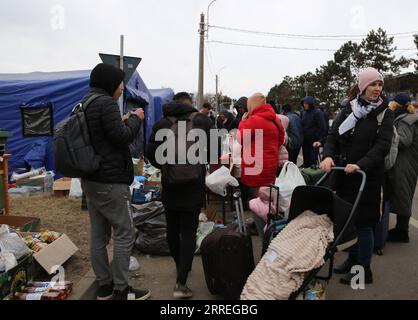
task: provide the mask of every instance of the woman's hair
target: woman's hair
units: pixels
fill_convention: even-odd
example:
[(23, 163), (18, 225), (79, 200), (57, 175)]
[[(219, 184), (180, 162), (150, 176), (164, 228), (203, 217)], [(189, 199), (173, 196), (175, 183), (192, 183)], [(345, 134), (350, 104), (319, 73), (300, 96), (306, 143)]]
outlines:
[(355, 85), (350, 89), (348, 93), (348, 97), (349, 101), (351, 101), (355, 99), (360, 94), (360, 90), (357, 84)]
[[(398, 110), (399, 109), (404, 108), (404, 106), (401, 105), (395, 101), (391, 101), (389, 104), (389, 108), (394, 111)], [(405, 107), (406, 109), (408, 113), (414, 114), (415, 112), (415, 107), (410, 103), (406, 106)]]

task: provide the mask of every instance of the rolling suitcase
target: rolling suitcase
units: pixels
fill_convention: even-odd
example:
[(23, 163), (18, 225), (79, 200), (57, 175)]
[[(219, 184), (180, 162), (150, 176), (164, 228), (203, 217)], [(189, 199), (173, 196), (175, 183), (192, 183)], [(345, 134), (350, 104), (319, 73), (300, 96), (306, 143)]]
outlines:
[(382, 256), (383, 254), (383, 249), (386, 243), (387, 237), (388, 239), (389, 219), (390, 203), (389, 201), (385, 201), (384, 203), (382, 215), (380, 221), (374, 228), (374, 251), (375, 251), (377, 255)]
[[(287, 225), (287, 221), (281, 213), (280, 215), (278, 206), (279, 202), (279, 188), (274, 185), (270, 187), (270, 193), (269, 202), (270, 204), (268, 217), (267, 222), (267, 227), (264, 235), (263, 242), (262, 253), (262, 257), (266, 253), (269, 246), (271, 242)], [(271, 206), (273, 194), (273, 190), (276, 190), (277, 194), (276, 205), (276, 214), (272, 214)]]
[(241, 194), (238, 192), (234, 194), (234, 201), (237, 213), (238, 224), (232, 224), (224, 228), (217, 229), (205, 238), (201, 245), (202, 262), (206, 281), (209, 291), (213, 294), (219, 294), (225, 299), (231, 300), (238, 299), (249, 276), (255, 267), (254, 260), (251, 236), (247, 233), (244, 216)]

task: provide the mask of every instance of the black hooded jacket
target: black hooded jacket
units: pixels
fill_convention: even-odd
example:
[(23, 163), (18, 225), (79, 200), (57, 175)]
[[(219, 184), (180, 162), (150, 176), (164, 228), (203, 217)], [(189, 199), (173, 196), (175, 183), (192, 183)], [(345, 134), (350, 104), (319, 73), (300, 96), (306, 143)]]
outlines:
[[(202, 179), (194, 184), (191, 184), (181, 188), (167, 184), (162, 176), (163, 191), (162, 194), (162, 200), (165, 207), (172, 211), (185, 212), (189, 212), (199, 210), (203, 207), (205, 195), (205, 177), (202, 173)], [(154, 167), (161, 169), (163, 167), (156, 161), (156, 150), (163, 143), (156, 140), (156, 134), (161, 129), (170, 129), (172, 125), (171, 121), (166, 117), (174, 117), (180, 120), (185, 120), (189, 118), (191, 114), (198, 111), (191, 106), (183, 104), (174, 103), (170, 103), (163, 106), (164, 119), (162, 119), (154, 125), (152, 131), (147, 148), (146, 154), (148, 159)], [(207, 143), (208, 149), (208, 155), (210, 155), (210, 129), (213, 128), (213, 124), (206, 115), (200, 113), (195, 116), (192, 127), (204, 130), (206, 132), (208, 139)]]
[(122, 70), (104, 64), (100, 64), (92, 71), (90, 83), (91, 88), (89, 93), (81, 101), (86, 102), (92, 95), (97, 94), (102, 95), (88, 106), (86, 113), (87, 121), (92, 143), (96, 153), (102, 157), (100, 169), (85, 180), (106, 183), (117, 183), (130, 185), (134, 179), (132, 159), (129, 146), (137, 135), (141, 125), (141, 121), (136, 115), (132, 115), (127, 121), (123, 122), (120, 113), (118, 104), (113, 99), (113, 94), (123, 80), (124, 74)]

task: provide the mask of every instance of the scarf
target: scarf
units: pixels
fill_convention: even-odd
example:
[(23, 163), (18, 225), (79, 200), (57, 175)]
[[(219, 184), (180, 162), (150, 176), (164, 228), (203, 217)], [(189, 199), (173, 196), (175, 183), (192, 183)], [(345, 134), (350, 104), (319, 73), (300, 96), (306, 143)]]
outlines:
[[(342, 135), (347, 132), (353, 129), (357, 125), (358, 120), (367, 118), (368, 114), (374, 110), (381, 105), (383, 101), (380, 97), (377, 102), (369, 102), (361, 99), (358, 96), (355, 100), (351, 101), (351, 106), (353, 111), (339, 127), (339, 134)], [(364, 105), (361, 103), (363, 101)]]

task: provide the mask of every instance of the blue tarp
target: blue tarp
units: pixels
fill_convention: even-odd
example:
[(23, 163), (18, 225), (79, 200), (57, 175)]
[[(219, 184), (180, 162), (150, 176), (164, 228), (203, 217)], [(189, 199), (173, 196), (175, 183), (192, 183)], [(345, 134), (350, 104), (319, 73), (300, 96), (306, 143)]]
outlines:
[(154, 108), (155, 122), (159, 121), (163, 116), (163, 108), (162, 108), (164, 104), (171, 102), (174, 96), (174, 92), (173, 90), (168, 88), (163, 88), (165, 89), (150, 89), (150, 93), (154, 98)]
[[(22, 128), (21, 115), (19, 106), (23, 104), (34, 106), (49, 102), (53, 102), (54, 110), (54, 125), (67, 118), (73, 108), (89, 90), (89, 82), (90, 70), (76, 71), (46, 73), (38, 72), (26, 74), (0, 74), (0, 127), (7, 131), (11, 131), (13, 135), (8, 142), (8, 150), (13, 156), (10, 160), (10, 169), (23, 168), (27, 165), (39, 165), (43, 162), (48, 170), (54, 170), (54, 163), (51, 150), (51, 137), (26, 138), (22, 136)], [(146, 109), (146, 137), (148, 138), (155, 120), (154, 107), (154, 99), (139, 75), (136, 71), (125, 90), (125, 98), (135, 99), (139, 97), (149, 103)]]

